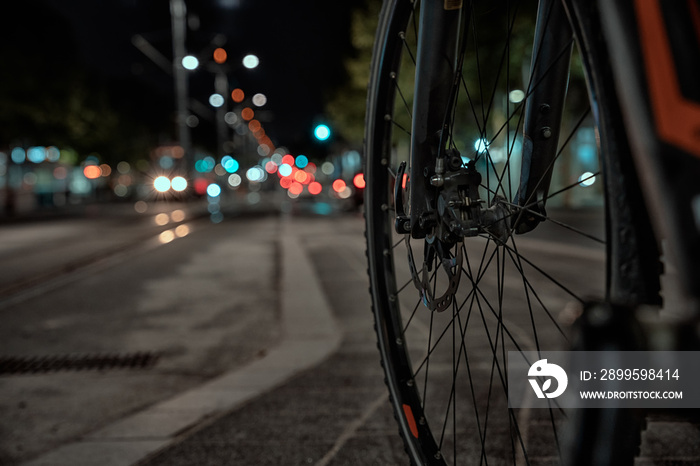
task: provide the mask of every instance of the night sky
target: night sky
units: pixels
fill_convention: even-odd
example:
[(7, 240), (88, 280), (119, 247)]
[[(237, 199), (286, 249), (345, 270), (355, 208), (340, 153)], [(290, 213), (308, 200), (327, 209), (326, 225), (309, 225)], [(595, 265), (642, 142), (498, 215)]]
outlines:
[[(314, 0), (188, 0), (187, 5), (190, 19), (187, 34), (187, 51), (206, 61), (215, 36), (224, 34), (230, 69), (228, 75), (230, 88), (240, 87), (249, 95), (260, 92), (267, 96), (265, 130), (277, 145), (303, 148), (309, 141), (313, 124), (323, 118), (324, 95), (344, 80), (342, 58), (351, 51), (349, 32), (351, 8), (361, 4), (362, 0), (333, 2)], [(168, 0), (25, 0), (16, 2), (5, 1), (0, 9), (4, 22), (13, 21), (24, 47), (33, 50), (37, 59), (56, 66), (83, 67), (121, 99), (134, 100), (133, 105), (159, 105), (166, 107), (174, 105), (172, 77), (159, 68), (132, 44), (132, 36), (139, 34), (168, 59), (172, 59), (171, 22)], [(214, 75), (200, 68), (190, 75), (190, 96), (205, 104), (214, 89)], [(249, 71), (238, 63), (248, 52), (260, 56), (260, 67)], [(211, 136), (204, 121), (202, 127), (194, 132), (195, 140)], [(19, 43), (3, 41), (2, 47), (14, 47)], [(164, 108), (166, 114), (172, 119), (172, 108)]]

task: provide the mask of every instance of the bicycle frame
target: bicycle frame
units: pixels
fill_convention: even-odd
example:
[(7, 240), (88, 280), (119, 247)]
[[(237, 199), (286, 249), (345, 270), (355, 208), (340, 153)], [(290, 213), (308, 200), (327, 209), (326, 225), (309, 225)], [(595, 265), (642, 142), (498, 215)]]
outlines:
[[(411, 212), (411, 233), (414, 238), (424, 237), (431, 225), (426, 225), (426, 215), (435, 210), (436, 205), (435, 190), (429, 185), (429, 180), (433, 173), (424, 171), (425, 167), (435, 167), (437, 159), (444, 155), (443, 129), (449, 128), (451, 108), (453, 104), (455, 87), (459, 85), (458, 75), (459, 37), (459, 29), (464, 11), (462, 8), (445, 10), (442, 0), (437, 1), (425, 1), (421, 3), (419, 36), (416, 63), (416, 80), (415, 84), (411, 146), (411, 171), (410, 176), (412, 189), (410, 198)], [(454, 83), (450, 90), (444, 86), (445, 78)], [(429, 73), (421, 72), (424, 69), (433, 70)]]
[[(696, 320), (700, 311), (700, 185), (698, 178), (700, 167), (700, 97), (696, 89), (697, 77), (700, 73), (700, 6), (695, 2), (661, 2), (657, 0), (636, 0), (627, 2), (599, 2), (601, 27), (608, 39), (610, 59), (624, 111), (623, 115), (638, 175), (642, 183), (645, 200), (651, 212), (657, 237), (666, 239), (677, 263), (682, 287), (690, 301), (690, 310)], [(584, 8), (584, 2), (575, 1), (573, 7), (580, 10)]]
[[(614, 149), (625, 176), (607, 183), (612, 202), (628, 203), (626, 218), (611, 219), (611, 233), (618, 236), (620, 242), (628, 244), (627, 259), (611, 265), (622, 270), (629, 277), (640, 277), (641, 287), (626, 296), (613, 296), (617, 302), (658, 303), (658, 242), (664, 240), (677, 265), (689, 319), (700, 319), (700, 184), (697, 180), (700, 169), (700, 99), (694, 83), (700, 72), (700, 47), (691, 40), (700, 41), (700, 8), (696, 2), (661, 2), (657, 0), (633, 0), (622, 2), (563, 0), (568, 14), (578, 17), (581, 30), (575, 32), (580, 45), (591, 50), (607, 50), (605, 55), (592, 54), (598, 69), (606, 70), (615, 82), (617, 95), (613, 99), (622, 105), (611, 114), (597, 116), (606, 122), (600, 129), (624, 134), (629, 146)], [(643, 192), (643, 200), (626, 193)]]
[(552, 175), (552, 167), (557, 156), (557, 150), (568, 80), (573, 42), (573, 35), (560, 0), (545, 0), (539, 2), (534, 41), (530, 80), (528, 85), (524, 124), (524, 133), (520, 189), (516, 196), (515, 203), (528, 210), (522, 210), (516, 222), (516, 233), (524, 233), (533, 229), (546, 216), (545, 206)]

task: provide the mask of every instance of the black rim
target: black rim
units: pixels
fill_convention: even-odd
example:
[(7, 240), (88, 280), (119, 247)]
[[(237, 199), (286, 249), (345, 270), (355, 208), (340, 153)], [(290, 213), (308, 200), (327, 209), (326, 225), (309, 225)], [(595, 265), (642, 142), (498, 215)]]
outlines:
[[(596, 155), (590, 167), (580, 167), (581, 176), (570, 179), (571, 164), (580, 163), (581, 145), (589, 144), (593, 128), (581, 76), (573, 75), (573, 100), (569, 100), (556, 167), (563, 167), (561, 177), (556, 175), (549, 196), (550, 211), (564, 217), (548, 216), (544, 231), (500, 241), (486, 233), (443, 248), (394, 233), (393, 189), (400, 161), (408, 159), (407, 145), (410, 135), (412, 80), (411, 61), (415, 54), (416, 20), (409, 0), (385, 4), (369, 94), (367, 146), (367, 233), (371, 283), (379, 345), (393, 402), (408, 452), (415, 463), (525, 463), (541, 458), (560, 458), (559, 428), (565, 416), (560, 410), (508, 410), (505, 393), (507, 385), (505, 366), (508, 350), (554, 350), (568, 347), (568, 322), (586, 296), (605, 295), (604, 229), (600, 219), (571, 223), (567, 219), (569, 211), (557, 205), (584, 199), (595, 189), (602, 199)], [(529, 64), (527, 30), (534, 22), (534, 14), (524, 2), (476, 2), (465, 6), (471, 13), (465, 43), (466, 57), (449, 143), (472, 161), (483, 176), (482, 197), (489, 203), (496, 194), (511, 200), (518, 188), (520, 139), (524, 103), (532, 84), (523, 82), (522, 58)], [(420, 294), (441, 295), (451, 284), (446, 259), (461, 277), (453, 302), (443, 312), (427, 309)], [(570, 284), (578, 282), (575, 262), (551, 260), (563, 251), (584, 262), (594, 262), (600, 269), (597, 283), (576, 287)], [(575, 246), (558, 246), (569, 235), (575, 242)], [(525, 100), (518, 102), (515, 90), (522, 90)], [(415, 280), (427, 268), (427, 280)], [(596, 185), (581, 187), (597, 177)]]

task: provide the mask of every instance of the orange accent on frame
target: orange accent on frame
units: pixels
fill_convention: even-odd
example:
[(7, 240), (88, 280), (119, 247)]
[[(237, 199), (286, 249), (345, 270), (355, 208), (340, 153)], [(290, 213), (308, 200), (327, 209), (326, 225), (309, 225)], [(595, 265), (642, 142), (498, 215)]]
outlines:
[(700, 45), (700, 8), (695, 0), (688, 0), (687, 2), (690, 10), (690, 13), (698, 42)]
[(418, 439), (419, 435), (417, 425), (410, 406), (406, 404), (403, 404), (402, 407), (411, 432), (414, 437)]
[(657, 133), (661, 139), (700, 158), (700, 105), (683, 97), (680, 88), (670, 45), (667, 35), (659, 0), (635, 0), (635, 4), (641, 39), (641, 45)]

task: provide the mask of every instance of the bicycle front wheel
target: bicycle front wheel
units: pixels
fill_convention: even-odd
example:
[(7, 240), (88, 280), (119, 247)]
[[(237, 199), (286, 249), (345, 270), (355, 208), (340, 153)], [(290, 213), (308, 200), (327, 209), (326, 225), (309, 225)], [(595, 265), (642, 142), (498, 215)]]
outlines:
[[(533, 232), (521, 236), (513, 234), (514, 222), (497, 233), (486, 229), (462, 238), (447, 238), (434, 233), (413, 236), (401, 222), (408, 218), (412, 185), (410, 173), (416, 173), (410, 154), (414, 105), (419, 29), (420, 2), (397, 0), (385, 2), (380, 17), (369, 88), (365, 143), (366, 211), (367, 254), (378, 344), (394, 411), (408, 454), (414, 464), (558, 464), (561, 458), (560, 429), (567, 414), (558, 409), (508, 409), (507, 351), (564, 350), (570, 348), (570, 326), (588, 296), (610, 296), (609, 257), (616, 249), (605, 228), (605, 176), (617, 176), (619, 168), (598, 156), (597, 102), (590, 98), (582, 64), (588, 62), (575, 51), (566, 105), (546, 202), (548, 214), (537, 212), (543, 221)], [(537, 2), (472, 1), (461, 6), (461, 28), (455, 47), (459, 50), (457, 79), (447, 79), (443, 86), (454, 86), (447, 114), (438, 117), (449, 124), (435, 140), (435, 152), (445, 149), (464, 166), (479, 174), (479, 201), (485, 206), (504, 204), (513, 217), (527, 211), (513, 201), (520, 187), (523, 119), (527, 102), (539, 84), (529, 80)], [(562, 53), (570, 53), (573, 39), (561, 45)], [(427, 173), (435, 173), (434, 166), (420, 166)], [(616, 203), (607, 204), (607, 211), (619, 209)]]

